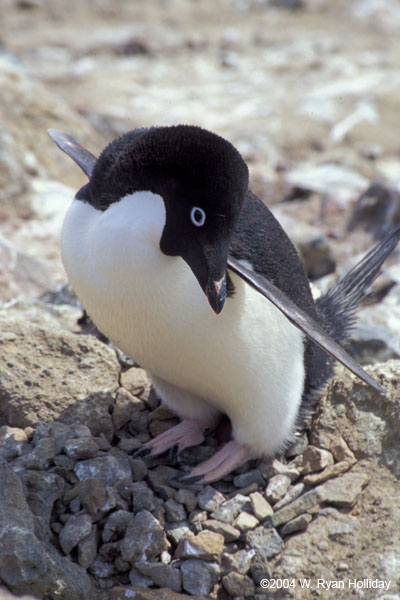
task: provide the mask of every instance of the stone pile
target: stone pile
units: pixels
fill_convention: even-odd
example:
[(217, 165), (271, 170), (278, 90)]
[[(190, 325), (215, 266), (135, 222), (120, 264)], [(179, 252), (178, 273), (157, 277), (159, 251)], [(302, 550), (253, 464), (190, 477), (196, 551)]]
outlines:
[[(26, 320), (26, 306), (5, 310), (0, 347), (0, 404), (3, 417), (9, 423), (0, 427), (0, 582), (16, 594), (32, 593), (39, 598), (128, 598), (132, 590), (147, 598), (158, 598), (162, 589), (166, 599), (191, 597), (230, 598), (263, 598), (260, 580), (269, 576), (274, 565), (281, 565), (285, 555), (285, 542), (307, 532), (307, 528), (329, 508), (348, 515), (356, 506), (371, 478), (355, 457), (371, 456), (378, 448), (396, 473), (400, 463), (395, 441), (400, 431), (392, 412), (399, 395), (398, 361), (378, 365), (374, 371), (388, 391), (389, 399), (381, 400), (378, 420), (392, 427), (391, 439), (377, 426), (374, 446), (363, 441), (368, 432), (360, 428), (352, 450), (332, 425), (339, 417), (345, 434), (352, 425), (350, 415), (335, 414), (342, 401), (348, 406), (378, 405), (377, 393), (349, 378), (332, 383), (311, 430), (311, 445), (304, 431), (279, 459), (252, 462), (215, 485), (178, 487), (167, 480), (174, 473), (210, 456), (218, 444), (218, 431), (197, 448), (188, 449), (176, 458), (133, 458), (130, 452), (177, 421), (175, 417), (159, 403), (142, 368), (121, 366), (113, 349), (91, 336), (84, 336), (68, 331), (66, 313), (77, 309), (65, 306), (57, 328), (46, 304), (36, 305), (37, 324), (33, 325)], [(68, 378), (74, 378), (75, 401), (63, 391)], [(39, 320), (41, 311), (49, 317)], [(26, 340), (32, 340), (29, 354)], [(13, 378), (20, 386), (12, 386)]]

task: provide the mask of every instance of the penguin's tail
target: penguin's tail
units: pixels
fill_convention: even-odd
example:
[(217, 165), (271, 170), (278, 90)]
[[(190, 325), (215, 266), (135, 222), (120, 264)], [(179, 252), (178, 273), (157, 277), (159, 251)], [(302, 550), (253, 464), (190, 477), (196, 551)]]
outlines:
[[(316, 300), (316, 308), (319, 320), (329, 334), (339, 343), (343, 342), (350, 334), (355, 324), (356, 319), (355, 312), (356, 308), (379, 273), (380, 267), (396, 246), (400, 239), (400, 227), (398, 227), (366, 254), (363, 259), (359, 262), (325, 294)], [(309, 344), (306, 351), (306, 358), (309, 362), (310, 367), (308, 380), (305, 387), (306, 395), (322, 387), (333, 373), (334, 361), (313, 344)]]

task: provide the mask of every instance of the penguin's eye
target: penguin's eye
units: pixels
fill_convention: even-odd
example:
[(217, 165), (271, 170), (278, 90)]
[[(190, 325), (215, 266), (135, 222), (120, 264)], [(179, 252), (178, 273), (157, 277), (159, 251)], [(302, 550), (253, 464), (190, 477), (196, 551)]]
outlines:
[(190, 214), (191, 220), (194, 225), (198, 227), (200, 227), (204, 225), (206, 218), (206, 214), (205, 212), (202, 208), (198, 207), (193, 207)]

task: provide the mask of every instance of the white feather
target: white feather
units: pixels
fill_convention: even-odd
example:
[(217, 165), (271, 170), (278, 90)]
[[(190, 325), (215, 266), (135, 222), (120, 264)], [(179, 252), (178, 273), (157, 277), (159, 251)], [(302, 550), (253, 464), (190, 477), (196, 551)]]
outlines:
[(304, 355), (303, 336), (273, 305), (239, 278), (231, 274), (236, 290), (233, 298), (228, 298), (221, 313), (215, 315), (191, 270), (182, 258), (165, 256), (159, 249), (159, 242), (165, 223), (165, 207), (161, 196), (148, 192), (138, 192), (125, 197), (102, 212), (81, 201), (74, 200), (65, 219), (62, 238), (62, 257), (71, 284), (99, 329), (127, 354), (151, 373), (163, 400), (184, 417), (212, 420), (219, 411), (226, 413), (232, 420), (234, 439), (252, 448), (256, 454), (270, 455), (282, 447), (292, 434), (304, 387)]

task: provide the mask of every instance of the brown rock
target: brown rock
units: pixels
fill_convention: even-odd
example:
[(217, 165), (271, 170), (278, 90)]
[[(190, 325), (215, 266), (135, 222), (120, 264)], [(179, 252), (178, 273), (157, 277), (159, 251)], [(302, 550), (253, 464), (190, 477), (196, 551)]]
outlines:
[(363, 488), (367, 485), (369, 478), (365, 472), (356, 472), (350, 471), (340, 477), (330, 480), (315, 488), (321, 502), (334, 505), (339, 507), (350, 508), (354, 505)]
[(121, 373), (121, 385), (133, 395), (143, 400), (147, 400), (151, 390), (151, 383), (149, 378), (145, 370), (137, 367), (133, 367), (126, 371)]
[(188, 535), (181, 539), (176, 549), (175, 554), (175, 558), (193, 558), (205, 560), (215, 560), (220, 561), (221, 556), (224, 544), (224, 539), (223, 535), (205, 529), (196, 535)]
[(305, 474), (317, 472), (333, 464), (333, 455), (328, 451), (311, 445), (306, 447), (303, 453), (302, 457), (301, 470), (302, 474), (306, 475)]
[(21, 428), (36, 424), (38, 420), (52, 420), (57, 419), (68, 424), (78, 420), (88, 424), (93, 435), (98, 435), (102, 432), (112, 436), (113, 429), (109, 409), (113, 402), (118, 383), (119, 365), (114, 352), (108, 347), (91, 336), (78, 336), (64, 330), (44, 325), (33, 324), (15, 315), (12, 318), (3, 310), (0, 314), (0, 330), (4, 332), (12, 332), (16, 334), (16, 340), (0, 339), (0, 369), (2, 373), (0, 384), (1, 409), (0, 416), (0, 423)]
[(354, 458), (352, 461), (348, 460), (345, 460), (329, 466), (322, 471), (318, 473), (314, 473), (304, 476), (304, 484), (312, 486), (327, 480), (343, 473), (349, 470), (356, 462)]

